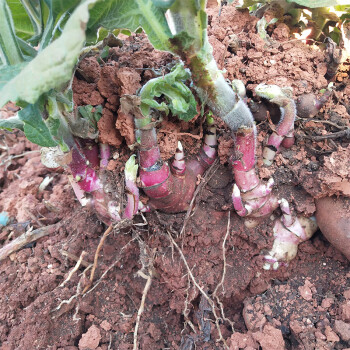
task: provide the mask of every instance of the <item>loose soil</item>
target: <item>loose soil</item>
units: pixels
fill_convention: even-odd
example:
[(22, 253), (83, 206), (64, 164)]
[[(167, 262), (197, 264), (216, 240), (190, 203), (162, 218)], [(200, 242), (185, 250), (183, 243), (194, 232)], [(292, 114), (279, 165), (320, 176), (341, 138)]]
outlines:
[[(319, 230), (311, 240), (300, 245), (297, 257), (287, 266), (275, 271), (263, 271), (262, 253), (272, 246), (272, 219), (265, 219), (256, 229), (247, 229), (233, 210), (230, 198), (233, 180), (228, 158), (233, 154), (233, 144), (229, 131), (218, 120), (219, 165), (198, 196), (191, 217), (187, 220), (184, 213), (172, 215), (155, 212), (136, 217), (133, 223), (113, 232), (106, 238), (99, 256), (92, 289), (82, 295), (91, 271), (85, 269), (92, 261), (105, 228), (94, 215), (79, 206), (64, 172), (48, 170), (41, 164), (39, 150), (19, 133), (1, 132), (0, 211), (8, 211), (12, 222), (0, 232), (0, 241), (3, 246), (30, 228), (60, 223), (56, 233), (27, 246), (0, 263), (0, 350), (29, 349), (99, 349), (132, 349), (136, 319), (146, 281), (138, 271), (148, 272), (149, 257), (153, 258), (153, 277), (139, 326), (138, 335), (140, 349), (224, 349), (226, 344), (230, 350), (243, 349), (350, 349), (350, 276), (349, 261), (327, 241)], [(328, 196), (350, 197), (349, 171), (350, 157), (349, 137), (334, 137), (335, 133), (350, 127), (350, 105), (349, 62), (345, 62), (335, 80), (335, 92), (319, 114), (310, 120), (296, 119), (296, 144), (290, 149), (282, 149), (271, 168), (263, 167), (261, 159), (262, 145), (274, 124), (268, 119), (258, 123), (258, 171), (262, 179), (275, 178), (277, 196), (288, 200), (297, 214), (312, 216), (316, 210), (315, 199)], [(216, 60), (228, 79), (241, 79), (247, 86), (249, 98), (257, 100), (253, 88), (261, 82), (293, 87), (294, 97), (311, 92), (319, 94), (320, 89), (327, 88), (325, 54), (321, 47), (307, 45), (293, 38), (287, 25), (280, 22), (268, 29), (272, 39), (265, 43), (255, 31), (257, 19), (244, 12), (238, 12), (234, 6), (224, 6), (221, 11), (215, 6), (209, 9), (209, 36)], [(174, 61), (171, 55), (153, 50), (144, 34), (121, 37), (124, 46), (111, 48), (108, 59), (91, 56), (82, 59), (73, 83), (75, 105), (103, 105), (103, 115), (98, 124), (100, 140), (114, 147), (113, 157), (108, 166), (110, 171), (122, 172), (124, 163), (134, 150), (135, 139), (132, 119), (121, 112), (119, 100), (122, 94), (134, 94), (149, 79), (167, 73)], [(200, 146), (204, 125), (199, 115), (190, 123), (180, 122), (171, 116), (165, 117), (157, 128), (162, 157), (168, 160), (174, 153), (179, 139), (187, 154), (196, 153)], [(199, 290), (198, 286), (215, 302), (217, 321), (208, 302)], [(64, 284), (84, 250), (83, 262)], [(39, 185), (47, 178), (52, 179), (44, 189), (39, 190)], [(343, 216), (349, 219), (350, 207), (343, 206)], [(8, 105), (4, 115), (13, 113), (17, 107)], [(177, 247), (182, 251), (187, 263), (186, 267)], [(329, 221), (333, 217), (330, 206)]]

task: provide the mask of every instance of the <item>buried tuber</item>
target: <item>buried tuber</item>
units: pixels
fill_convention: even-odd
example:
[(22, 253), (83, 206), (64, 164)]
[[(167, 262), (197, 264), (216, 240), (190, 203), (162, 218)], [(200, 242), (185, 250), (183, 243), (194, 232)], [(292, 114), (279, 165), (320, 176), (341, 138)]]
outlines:
[(305, 94), (298, 97), (296, 103), (297, 113), (298, 117), (305, 118), (311, 118), (318, 114), (321, 109), (328, 100), (332, 95), (332, 90), (326, 90), (320, 98), (318, 98), (313, 94)]

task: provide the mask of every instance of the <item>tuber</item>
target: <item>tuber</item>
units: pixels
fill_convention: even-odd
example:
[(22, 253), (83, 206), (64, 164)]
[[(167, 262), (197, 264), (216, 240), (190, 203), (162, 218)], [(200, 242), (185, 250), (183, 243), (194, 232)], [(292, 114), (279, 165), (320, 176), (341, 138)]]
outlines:
[(332, 245), (340, 251), (350, 260), (350, 198), (342, 197), (325, 197), (316, 200), (316, 218), (320, 229), (323, 234)]
[(305, 94), (298, 97), (296, 103), (297, 113), (298, 117), (305, 118), (311, 118), (315, 116), (320, 110), (330, 97), (332, 95), (332, 91), (331, 90), (327, 90), (319, 99), (313, 94), (312, 93), (308, 94)]

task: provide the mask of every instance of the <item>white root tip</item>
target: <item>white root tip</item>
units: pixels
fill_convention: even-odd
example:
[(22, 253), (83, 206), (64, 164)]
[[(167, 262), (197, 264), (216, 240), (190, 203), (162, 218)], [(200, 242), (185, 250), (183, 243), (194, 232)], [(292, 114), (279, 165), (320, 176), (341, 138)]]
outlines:
[(271, 189), (273, 187), (274, 183), (274, 179), (271, 177), (267, 182), (266, 184), (267, 188)]
[(237, 185), (236, 182), (233, 187), (233, 196), (237, 198), (240, 198), (241, 196), (240, 190)]
[(265, 270), (270, 270), (271, 269), (271, 265), (269, 263), (265, 263), (262, 268)]

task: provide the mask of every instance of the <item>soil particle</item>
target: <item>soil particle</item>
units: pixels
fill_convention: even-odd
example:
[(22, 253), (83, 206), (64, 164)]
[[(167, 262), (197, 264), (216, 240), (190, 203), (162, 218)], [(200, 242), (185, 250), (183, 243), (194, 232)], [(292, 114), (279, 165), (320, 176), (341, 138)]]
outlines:
[(284, 350), (285, 348), (285, 342), (284, 342), (281, 330), (277, 329), (271, 325), (268, 324), (264, 326), (263, 330), (258, 332), (252, 333), (253, 338), (259, 343), (262, 349), (263, 350)]
[(104, 98), (101, 95), (96, 89), (96, 84), (94, 83), (89, 83), (83, 80), (78, 80), (75, 76), (73, 80), (73, 85), (72, 87), (75, 93), (74, 92), (73, 98), (75, 105), (79, 106), (84, 105), (92, 105), (94, 106), (102, 104), (104, 102)]
[(233, 333), (230, 339), (231, 340), (230, 349), (231, 350), (247, 349), (251, 348), (252, 349), (256, 349), (258, 346), (251, 332), (244, 333), (236, 332), (234, 333)]
[(338, 342), (340, 340), (336, 333), (334, 332), (330, 326), (326, 326), (325, 331), (325, 335), (327, 339), (328, 342)]
[(93, 350), (97, 348), (101, 339), (101, 334), (100, 330), (97, 326), (93, 325), (88, 329), (88, 331), (82, 335), (82, 337), (79, 342), (79, 350)]
[(104, 98), (108, 98), (112, 95), (115, 95), (118, 91), (118, 85), (116, 77), (116, 72), (118, 68), (118, 66), (115, 62), (112, 64), (103, 66), (101, 69), (100, 79), (98, 81), (97, 86), (100, 93)]
[(348, 300), (341, 305), (340, 306), (341, 313), (343, 320), (350, 322), (350, 301)]
[(311, 289), (312, 285), (309, 280), (306, 280), (304, 285), (299, 287), (298, 290), (302, 298), (303, 298), (308, 301), (312, 300), (313, 298)]
[(97, 61), (96, 57), (87, 57), (82, 60), (79, 65), (78, 71), (87, 82), (92, 82), (97, 83), (100, 78), (101, 70), (100, 64)]
[(116, 74), (117, 76), (117, 82), (121, 88), (119, 92), (120, 95), (129, 94), (135, 94), (137, 90), (141, 87), (140, 83), (141, 79), (140, 74), (132, 68), (127, 67), (123, 67), (118, 69)]
[(130, 114), (126, 114), (122, 112), (121, 108), (119, 108), (118, 113), (118, 117), (116, 123), (116, 128), (125, 139), (127, 145), (129, 146), (134, 144), (136, 140), (135, 137), (134, 122), (132, 117)]
[(272, 38), (278, 41), (285, 41), (289, 39), (290, 37), (290, 28), (284, 23), (278, 23), (272, 34)]
[(335, 320), (334, 325), (334, 329), (337, 334), (338, 332), (338, 334), (343, 341), (350, 341), (350, 324), (345, 322), (341, 320)]
[(115, 127), (116, 119), (114, 115), (113, 116), (113, 112), (106, 108), (104, 108), (102, 114), (102, 116), (98, 122), (98, 127), (100, 132), (99, 137), (99, 141), (102, 143), (106, 143), (116, 147), (120, 146), (123, 140), (123, 139), (119, 132)]

